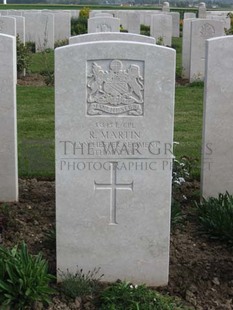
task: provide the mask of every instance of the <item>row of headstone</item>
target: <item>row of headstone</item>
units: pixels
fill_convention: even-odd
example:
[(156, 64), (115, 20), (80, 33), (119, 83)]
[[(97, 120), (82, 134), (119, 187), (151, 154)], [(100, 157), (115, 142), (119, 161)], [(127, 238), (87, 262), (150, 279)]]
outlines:
[(8, 34), (15, 36), (18, 34), (21, 41), (24, 42), (35, 42), (36, 51), (40, 51), (49, 48), (54, 48), (54, 44), (56, 41), (68, 39), (71, 33), (71, 16), (70, 12), (52, 12), (54, 11), (49, 12), (25, 11), (20, 12), (21, 15), (14, 15), (18, 11), (7, 11), (7, 15), (3, 16), (0, 16), (0, 33)]
[[(120, 26), (126, 27), (127, 27), (129, 33), (140, 34), (140, 21), (139, 14), (135, 13), (131, 13), (119, 12), (119, 18), (114, 17), (107, 13), (94, 14), (88, 20), (88, 33), (109, 32), (120, 32)], [(172, 37), (179, 37), (179, 23), (180, 13), (170, 13), (164, 14), (160, 11), (161, 14), (157, 14), (151, 15), (150, 35), (158, 42), (162, 45), (171, 46)], [(122, 23), (123, 19), (122, 16), (126, 16), (125, 23), (126, 26)]]

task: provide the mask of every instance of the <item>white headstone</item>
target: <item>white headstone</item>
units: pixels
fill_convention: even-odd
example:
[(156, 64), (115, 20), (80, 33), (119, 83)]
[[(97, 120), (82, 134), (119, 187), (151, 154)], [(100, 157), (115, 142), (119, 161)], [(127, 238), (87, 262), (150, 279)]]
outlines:
[(127, 15), (127, 29), (129, 33), (141, 34), (140, 33), (140, 17), (139, 13), (135, 12), (129, 12)]
[(180, 35), (180, 13), (178, 12), (172, 12), (167, 14), (171, 15), (172, 19), (172, 37), (179, 37)]
[(107, 41), (71, 45), (55, 49), (56, 144), (56, 166), (57, 266), (59, 270), (75, 272), (77, 265), (86, 272), (100, 266), (105, 281), (126, 280), (135, 283), (144, 283), (150, 285), (165, 285), (168, 280), (171, 191), (171, 171), (173, 132), (175, 69), (175, 51), (165, 47), (135, 42)]
[(88, 33), (103, 32), (119, 32), (120, 30), (120, 21), (118, 18), (106, 17), (94, 17), (88, 19)]
[(18, 201), (18, 176), (17, 153), (17, 132), (16, 109), (16, 37), (0, 34), (0, 91), (0, 123), (1, 129), (0, 142), (1, 146), (0, 157), (0, 202), (14, 201)]
[(8, 15), (8, 11), (6, 10), (0, 10), (1, 17), (2, 16), (7, 16)]
[(229, 16), (214, 15), (212, 14), (208, 15), (207, 13), (207, 18), (209, 19), (218, 20), (222, 21), (224, 25), (224, 28), (229, 29), (231, 28), (231, 20)]
[(9, 10), (7, 11), (9, 16), (13, 16), (11, 15), (16, 16), (22, 16), (22, 11), (20, 10)]
[(184, 14), (184, 19), (196, 18), (196, 13), (186, 12)]
[(205, 44), (207, 39), (214, 37), (224, 36), (225, 35), (223, 23), (221, 21), (202, 19), (194, 19), (191, 23), (191, 33), (190, 56), (190, 71), (189, 78), (191, 82), (198, 80), (204, 80), (205, 62)]
[(206, 4), (204, 2), (200, 2), (202, 3), (199, 3), (198, 12), (198, 17), (203, 19), (206, 18)]
[(185, 79), (189, 79), (190, 73), (190, 58), (191, 40), (191, 23), (193, 19), (184, 19), (183, 22), (182, 41), (182, 77)]
[(54, 42), (61, 40), (64, 40), (69, 38), (71, 34), (71, 14), (62, 12), (63, 13), (58, 13), (54, 14)]
[(32, 12), (28, 13), (24, 13), (25, 20), (26, 42), (31, 41), (31, 42), (35, 42), (36, 46), (36, 51), (41, 51), (48, 48), (54, 48), (54, 15), (49, 13), (44, 13), (36, 12), (30, 13)]
[(0, 16), (0, 34), (6, 34), (12, 36), (16, 36), (16, 19), (12, 17), (6, 16)]
[(91, 16), (88, 17), (113, 17), (113, 14), (108, 13), (96, 12), (94, 12), (96, 13)]
[(162, 6), (162, 11), (165, 12), (170, 12), (170, 6), (169, 2), (164, 2)]
[(19, 16), (13, 16), (12, 14), (12, 17), (14, 17), (16, 21), (16, 34), (18, 35), (21, 42), (25, 43), (25, 17)]
[(159, 42), (166, 46), (171, 46), (172, 38), (172, 18), (170, 15), (166, 14), (156, 14), (151, 16), (151, 25), (150, 32), (151, 36), (155, 38), (157, 43), (158, 42)]
[(226, 36), (207, 40), (206, 63), (205, 94), (203, 132), (202, 165), (202, 179), (201, 184), (202, 194), (205, 198), (210, 197), (217, 197), (219, 193), (224, 193), (227, 191), (233, 195), (233, 159), (232, 161), (233, 147), (232, 133), (233, 131), (233, 89), (232, 85), (233, 77), (233, 36)]
[(117, 41), (115, 40), (124, 41), (134, 41), (146, 43), (155, 44), (155, 38), (151, 37), (140, 35), (129, 33), (123, 33), (117, 32), (119, 33), (108, 32), (110, 33), (95, 33), (80, 35), (74, 36), (69, 38), (69, 44), (73, 44), (80, 43), (95, 41), (103, 41), (109, 40)]
[(124, 29), (128, 29), (128, 18), (127, 14), (128, 15), (127, 11), (126, 11), (121, 10), (117, 11), (117, 18), (121, 19), (120, 20), (120, 24)]

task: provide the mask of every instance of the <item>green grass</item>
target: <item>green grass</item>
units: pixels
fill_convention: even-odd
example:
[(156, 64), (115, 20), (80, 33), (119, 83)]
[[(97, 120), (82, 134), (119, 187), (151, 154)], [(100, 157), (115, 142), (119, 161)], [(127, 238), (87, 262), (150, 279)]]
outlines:
[(39, 53), (31, 54), (31, 63), (29, 68), (29, 72), (32, 73), (41, 73), (49, 71), (50, 72), (54, 71), (54, 52), (49, 50), (48, 52)]
[(180, 38), (173, 38), (172, 41), (172, 49), (173, 47), (176, 51), (176, 75), (177, 77), (181, 77), (182, 73), (182, 55), (181, 57), (182, 53), (182, 39)]
[(51, 87), (18, 86), (17, 91), (18, 126), (18, 131), (19, 175), (25, 177), (32, 177), (36, 176), (43, 177), (54, 177), (54, 89)]
[(175, 146), (175, 154), (178, 158), (184, 156), (194, 158), (200, 160), (201, 146), (202, 124), (203, 98), (203, 87), (201, 86), (187, 87), (189, 86), (176, 86), (175, 107), (175, 120), (174, 141), (179, 142), (179, 145)]

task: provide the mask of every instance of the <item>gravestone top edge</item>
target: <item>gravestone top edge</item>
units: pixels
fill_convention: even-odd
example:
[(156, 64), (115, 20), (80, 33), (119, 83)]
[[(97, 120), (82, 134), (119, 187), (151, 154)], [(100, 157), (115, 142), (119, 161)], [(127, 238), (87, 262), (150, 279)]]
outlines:
[(109, 40), (107, 41), (96, 41), (86, 42), (76, 43), (69, 45), (64, 46), (56, 48), (55, 51), (56, 52), (61, 51), (66, 49), (66, 50), (74, 48), (77, 46), (92, 45), (100, 45), (98, 44), (106, 45), (119, 44), (125, 45), (126, 46), (128, 45), (149, 46), (147, 47), (151, 46), (151, 47), (163, 50), (172, 51), (170, 52), (176, 53), (176, 50), (170, 47), (169, 47), (158, 45), (151, 43), (147, 43), (135, 41), (129, 41), (113, 40)]
[(14, 40), (15, 38), (15, 36), (5, 34), (1, 33), (0, 32), (0, 37), (7, 37)]
[(225, 41), (229, 40), (233, 40), (233, 35), (229, 36), (221, 36), (207, 39), (206, 41), (208, 42), (206, 43), (210, 43), (216, 41), (225, 40)]

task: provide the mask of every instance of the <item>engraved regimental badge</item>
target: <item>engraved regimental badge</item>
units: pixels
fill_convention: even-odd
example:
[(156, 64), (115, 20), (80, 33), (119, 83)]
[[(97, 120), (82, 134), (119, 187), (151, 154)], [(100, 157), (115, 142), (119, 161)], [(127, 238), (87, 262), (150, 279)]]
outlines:
[(215, 30), (213, 26), (211, 24), (207, 23), (205, 23), (205, 24), (201, 26), (200, 31), (200, 35), (205, 38), (207, 38), (211, 37), (215, 34)]
[(131, 61), (125, 61), (125, 62), (118, 60), (104, 60), (100, 61), (88, 61), (87, 92), (87, 115), (92, 116), (100, 115), (101, 116), (123, 115), (128, 116), (139, 116), (143, 115), (144, 93), (144, 81), (143, 76), (144, 66), (144, 62), (140, 61), (136, 63)]

